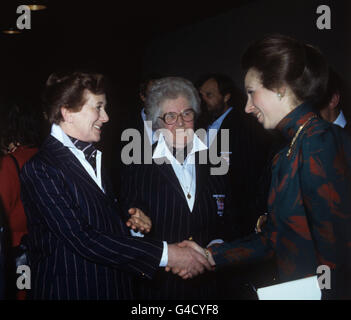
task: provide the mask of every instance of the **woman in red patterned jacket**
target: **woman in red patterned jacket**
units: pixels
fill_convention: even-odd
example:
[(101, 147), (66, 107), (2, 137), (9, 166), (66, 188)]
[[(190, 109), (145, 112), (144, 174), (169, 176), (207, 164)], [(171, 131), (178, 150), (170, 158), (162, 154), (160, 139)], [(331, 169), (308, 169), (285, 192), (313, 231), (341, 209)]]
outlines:
[(27, 233), (26, 218), (20, 196), (20, 183), (18, 175), (19, 171), (27, 160), (28, 160), (37, 152), (40, 139), (39, 127), (40, 127), (38, 112), (32, 108), (26, 107), (10, 99), (4, 99), (1, 104), (0, 125), (1, 148), (0, 169), (0, 199), (2, 208), (5, 215), (8, 236), (6, 240), (9, 248), (5, 261), (7, 272), (5, 280), (6, 284), (5, 299), (15, 299), (17, 294), (17, 299), (24, 299), (24, 291), (15, 292), (16, 285), (15, 260), (14, 262), (15, 248), (21, 244), (22, 237)]
[[(323, 298), (338, 299), (351, 298), (351, 140), (343, 129), (319, 118), (314, 111), (313, 105), (323, 98), (328, 77), (328, 66), (319, 50), (289, 37), (278, 35), (272, 35), (256, 42), (250, 46), (243, 56), (242, 64), (246, 72), (245, 83), (248, 99), (245, 111), (254, 115), (265, 129), (277, 129), (286, 137), (288, 144), (273, 158), (272, 169), (272, 177), (268, 202), (269, 215), (266, 224), (261, 232), (237, 241), (214, 246), (204, 251), (217, 269), (222, 266), (261, 261), (274, 256), (276, 260), (280, 282), (294, 280), (318, 274), (317, 267), (326, 265), (331, 272), (331, 288), (322, 290)], [(195, 243), (186, 241), (182, 245), (190, 245), (202, 251)]]

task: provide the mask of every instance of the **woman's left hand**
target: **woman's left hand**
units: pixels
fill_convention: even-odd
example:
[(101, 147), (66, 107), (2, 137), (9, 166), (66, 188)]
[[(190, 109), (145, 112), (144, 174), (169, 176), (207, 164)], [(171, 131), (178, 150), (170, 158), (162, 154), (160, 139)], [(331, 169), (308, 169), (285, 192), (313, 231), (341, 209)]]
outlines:
[(151, 219), (147, 216), (145, 214), (141, 209), (137, 208), (131, 208), (127, 211), (131, 216), (126, 223), (127, 226), (131, 228), (135, 231), (139, 231), (143, 233), (147, 233), (150, 232), (152, 226)]

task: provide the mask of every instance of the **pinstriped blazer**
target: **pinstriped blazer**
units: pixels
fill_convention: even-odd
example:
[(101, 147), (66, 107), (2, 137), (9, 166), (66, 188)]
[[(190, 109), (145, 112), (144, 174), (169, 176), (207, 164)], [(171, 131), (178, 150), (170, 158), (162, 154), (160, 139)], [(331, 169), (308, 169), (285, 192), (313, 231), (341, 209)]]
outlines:
[(125, 223), (125, 218), (121, 209), (114, 197), (105, 175), (103, 177), (105, 193), (99, 188), (72, 153), (63, 144), (50, 135), (38, 153), (23, 167), (20, 177), (22, 190), (21, 195), (28, 221), (29, 243), (29, 253), (31, 264), (32, 288), (29, 295), (34, 299), (133, 299), (131, 280), (133, 276), (151, 277), (160, 263), (163, 245), (161, 241), (147, 240), (131, 237)]
[[(158, 165), (154, 162), (150, 164), (135, 165), (127, 167), (123, 175), (121, 190), (122, 198), (127, 201), (127, 206), (136, 205), (142, 208), (152, 221), (152, 231), (145, 237), (166, 241), (170, 243), (179, 242), (191, 238), (202, 246), (206, 246), (211, 240), (222, 237), (224, 229), (224, 218), (230, 208), (227, 197), (224, 204), (225, 208), (223, 218), (217, 214), (219, 210), (216, 199), (214, 195), (227, 195), (224, 178), (223, 176), (210, 176), (210, 165), (199, 165), (199, 153), (196, 153), (196, 195), (193, 211), (190, 211), (182, 189), (171, 165), (167, 164)], [(138, 290), (140, 299), (210, 299), (215, 297), (216, 281), (212, 274), (207, 273), (191, 280), (184, 280), (171, 273), (157, 272), (152, 280), (139, 281), (136, 285)]]

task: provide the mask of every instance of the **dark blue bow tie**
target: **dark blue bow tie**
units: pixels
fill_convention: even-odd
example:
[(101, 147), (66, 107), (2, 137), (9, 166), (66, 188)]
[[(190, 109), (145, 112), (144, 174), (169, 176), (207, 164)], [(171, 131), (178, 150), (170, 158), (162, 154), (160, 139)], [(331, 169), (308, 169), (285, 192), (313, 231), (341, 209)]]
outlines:
[(96, 158), (97, 150), (93, 144), (88, 142), (85, 142), (69, 136), (69, 137), (73, 143), (79, 150), (83, 151), (84, 155), (86, 159), (91, 165), (96, 173)]

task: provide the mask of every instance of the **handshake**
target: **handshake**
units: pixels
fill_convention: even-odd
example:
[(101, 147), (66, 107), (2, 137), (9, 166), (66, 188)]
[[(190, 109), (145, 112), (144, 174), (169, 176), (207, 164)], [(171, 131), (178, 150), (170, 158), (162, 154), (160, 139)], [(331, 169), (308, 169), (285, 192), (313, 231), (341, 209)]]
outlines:
[(196, 243), (192, 241), (184, 240), (183, 242), (175, 244), (168, 244), (168, 263), (165, 269), (167, 272), (171, 271), (175, 274), (179, 275), (182, 279), (189, 279), (202, 273), (206, 270), (210, 271), (214, 270), (215, 264), (214, 260), (211, 253), (208, 250), (201, 247)]
[[(188, 279), (203, 273), (206, 270), (214, 270), (215, 263), (211, 253), (208, 250), (201, 247), (196, 243), (192, 241), (184, 240), (183, 242), (174, 244), (168, 244), (168, 263), (165, 269), (167, 272), (171, 271), (184, 279)], [(135, 231), (146, 233), (150, 232), (152, 225), (150, 218), (139, 208), (130, 208), (128, 211), (130, 217), (126, 223), (126, 225)]]

